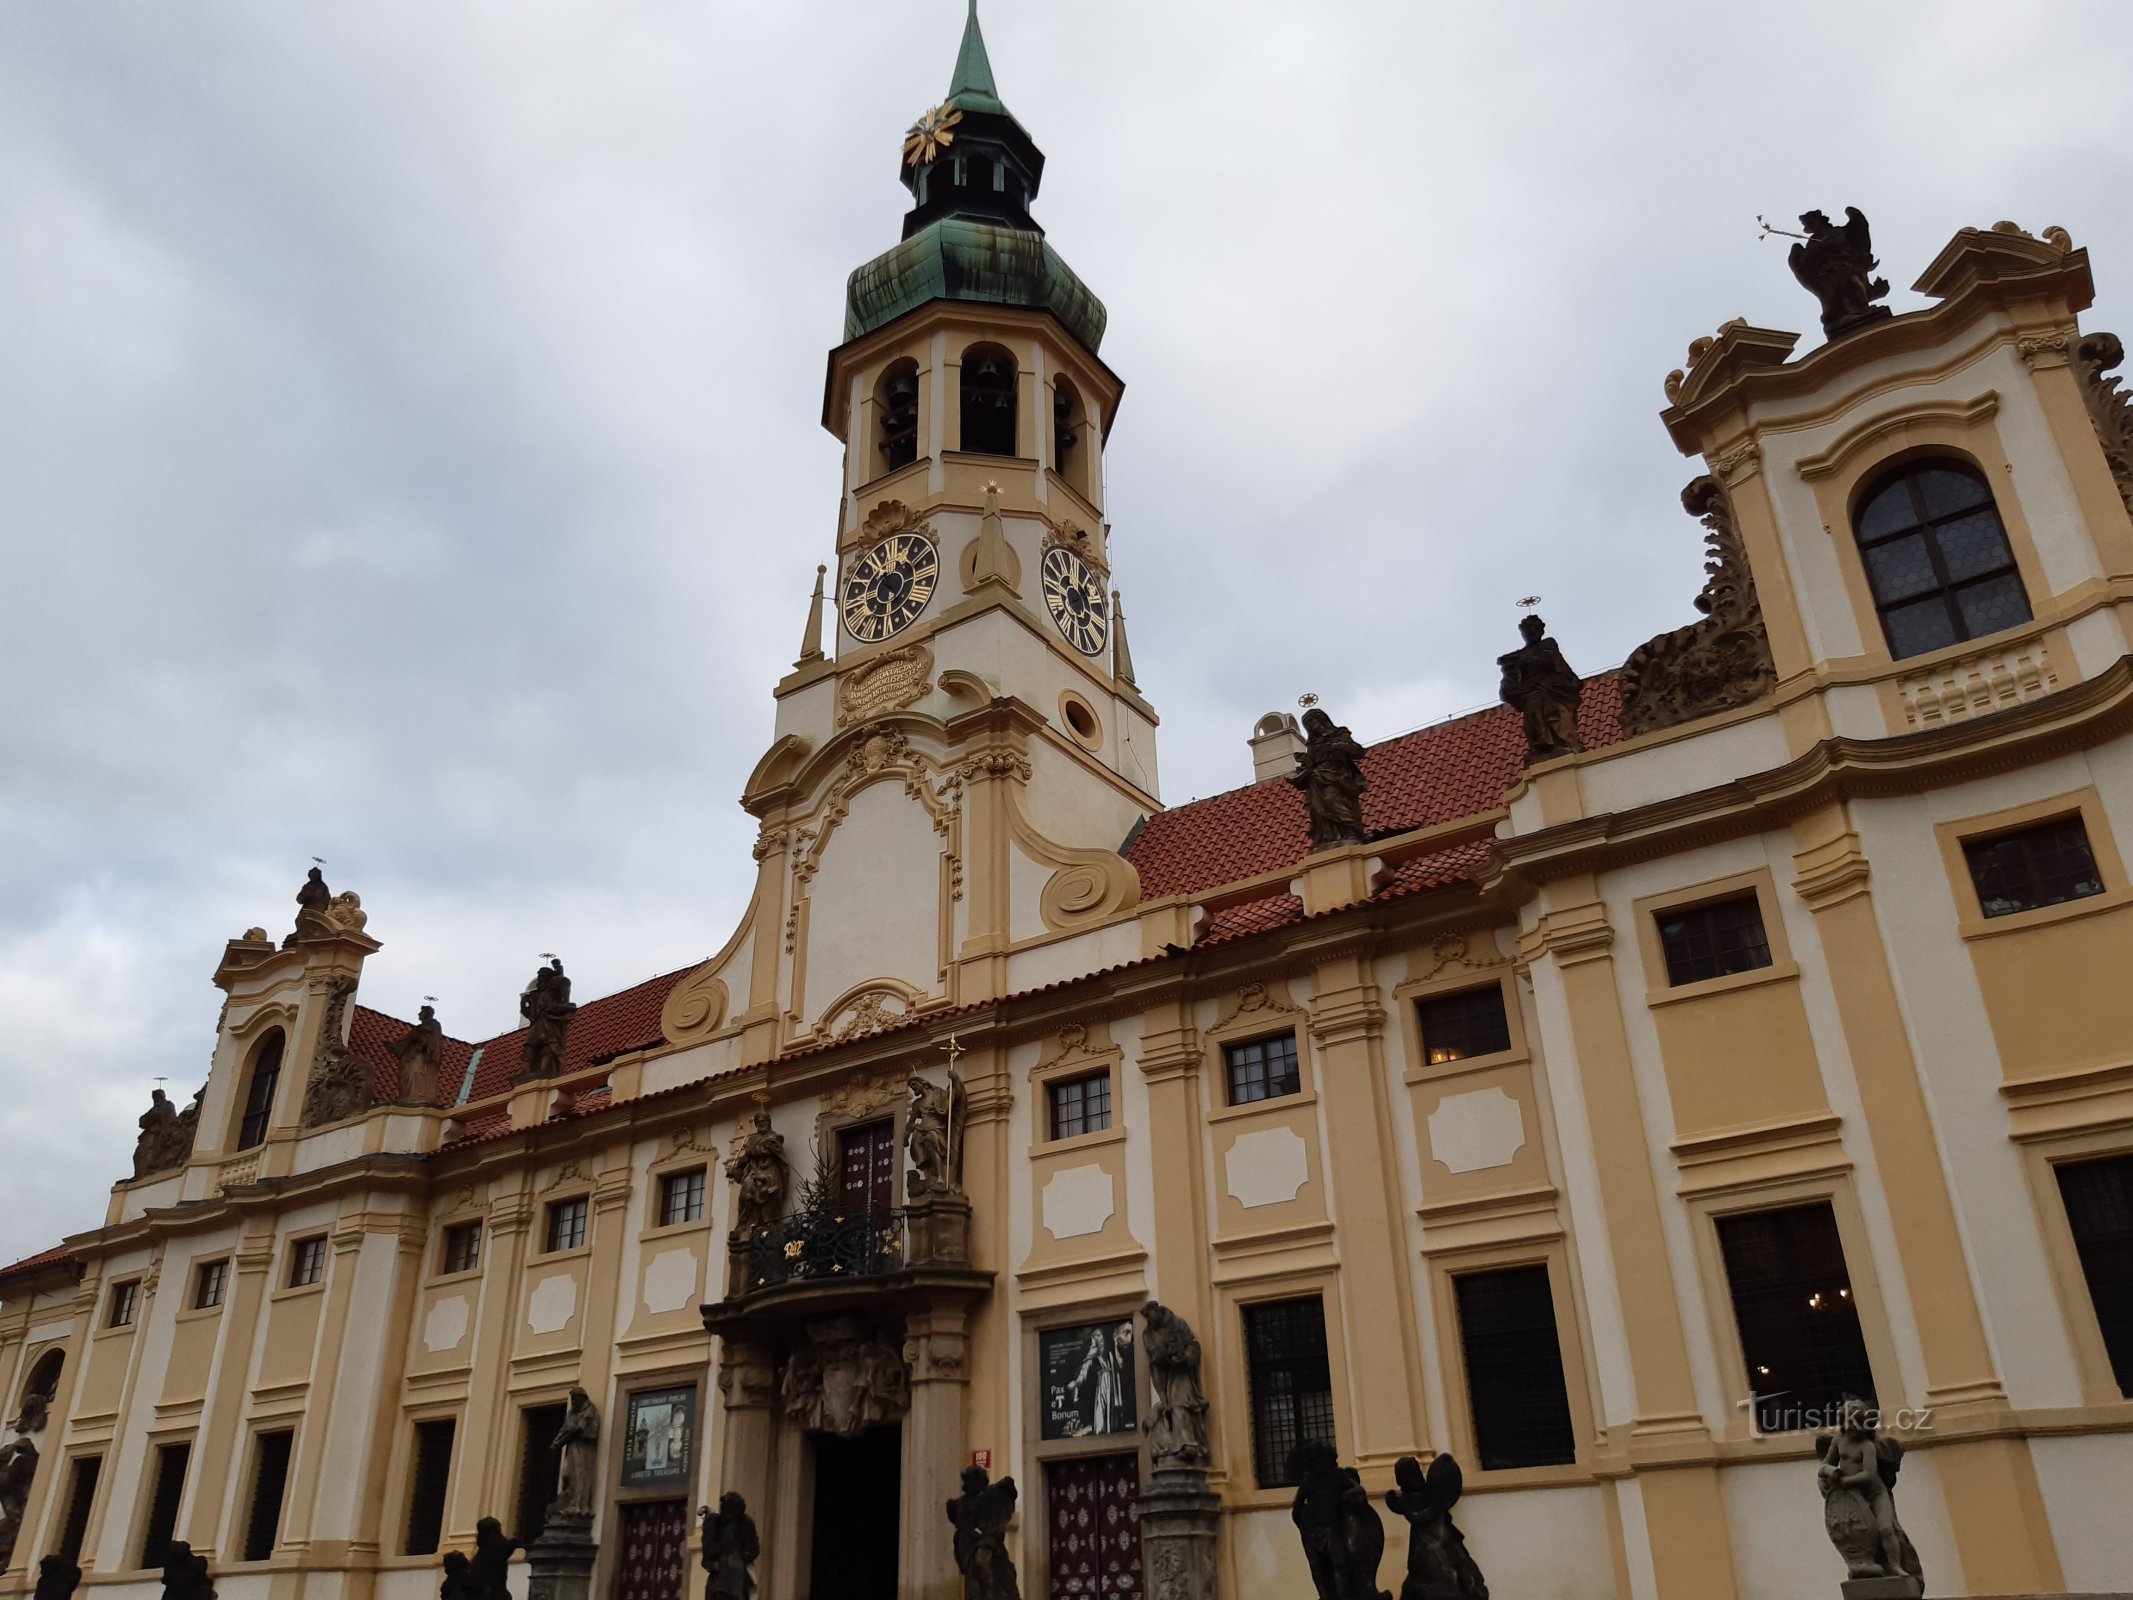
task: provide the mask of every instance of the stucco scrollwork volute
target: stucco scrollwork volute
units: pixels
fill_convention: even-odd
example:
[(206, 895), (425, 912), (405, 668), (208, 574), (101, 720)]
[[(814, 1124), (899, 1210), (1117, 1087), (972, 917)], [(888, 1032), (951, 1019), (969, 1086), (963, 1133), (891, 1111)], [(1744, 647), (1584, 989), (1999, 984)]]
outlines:
[(718, 963), (714, 960), (695, 969), (670, 992), (662, 1008), (661, 1026), (663, 1035), (672, 1044), (692, 1043), (716, 1034), (724, 1020), (729, 1003), (729, 994), (726, 986), (717, 975)]

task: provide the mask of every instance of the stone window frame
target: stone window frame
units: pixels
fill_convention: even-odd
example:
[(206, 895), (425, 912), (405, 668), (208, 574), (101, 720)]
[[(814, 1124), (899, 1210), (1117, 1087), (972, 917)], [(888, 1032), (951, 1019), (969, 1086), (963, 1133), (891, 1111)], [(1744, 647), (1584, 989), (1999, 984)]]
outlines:
[[(425, 1250), (421, 1282), (426, 1286), (439, 1282), (462, 1282), (478, 1277), (486, 1265), (497, 1236), (496, 1224), (478, 1196), (431, 1217), (428, 1222), (435, 1245)], [(462, 1271), (449, 1273), (445, 1269), (445, 1234), (452, 1228), (468, 1222), (482, 1224), (482, 1236), (476, 1266)]]
[[(1639, 897), (1632, 901), (1632, 914), (1645, 984), (1645, 1004), (1651, 1008), (1762, 985), (1798, 981), (1801, 970), (1792, 950), (1772, 870), (1766, 865)], [(1767, 966), (1673, 986), (1666, 981), (1668, 966), (1658, 924), (1663, 913), (1746, 897), (1752, 891), (1757, 901), (1771, 962)]]
[[(1139, 1354), (1141, 1327), (1137, 1314), (1146, 1300), (1146, 1293), (1124, 1292), (1027, 1312), (1022, 1315), (1022, 1459), (1029, 1464), (1028, 1477), (1034, 1480), (1024, 1512), (1031, 1533), (1029, 1572), (1025, 1574), (1024, 1594), (1032, 1596), (1049, 1594), (1048, 1548), (1045, 1537), (1048, 1487), (1043, 1469), (1048, 1463), (1063, 1459), (1133, 1454), (1139, 1458), (1144, 1488), (1150, 1472), (1146, 1429), (1082, 1439), (1042, 1440), (1042, 1406), (1041, 1335), (1047, 1331), (1129, 1319), (1135, 1326), (1135, 1353), (1132, 1361), (1136, 1419), (1147, 1419), (1150, 1402), (1146, 1364)], [(993, 1470), (997, 1476), (1006, 1466), (996, 1459)]]
[[(801, 1186), (819, 1171), (835, 1188), (840, 1174), (839, 1136), (847, 1131), (886, 1120), (891, 1124), (891, 1140), (897, 1153), (896, 1176), (892, 1192), (892, 1208), (900, 1210), (910, 1203), (907, 1188), (910, 1172), (910, 1159), (906, 1140), (909, 1100), (906, 1084), (908, 1077), (917, 1073), (925, 1063), (917, 1060), (904, 1067), (885, 1060), (854, 1071), (847, 1084), (864, 1073), (894, 1072), (897, 1087), (886, 1099), (860, 1110), (826, 1110), (825, 1101), (837, 1091), (832, 1088), (818, 1101), (810, 1141), (793, 1151), (789, 1140), (787, 1216), (797, 1204)], [(814, 1171), (802, 1171), (796, 1155), (810, 1155), (816, 1164)]]
[[(146, 1273), (135, 1273), (111, 1279), (102, 1300), (102, 1309), (98, 1329), (99, 1334), (127, 1334), (139, 1326), (146, 1301)], [(119, 1296), (122, 1290), (130, 1291), (124, 1320), (118, 1320)]]
[[(141, 1468), (136, 1477), (133, 1507), (122, 1548), (123, 1552), (114, 1572), (154, 1574), (161, 1568), (137, 1566), (153, 1514), (159, 1479), (163, 1448), (180, 1445), (188, 1447), (188, 1457), (177, 1511), (182, 1518), (186, 1497), (197, 1491), (204, 1466), (199, 1457), (200, 1437), (196, 1419), (163, 1429), (151, 1428), (142, 1441)], [(117, 1454), (115, 1447), (106, 1454), (107, 1461)], [(99, 1520), (92, 1510), (92, 1526)], [(99, 1495), (109, 1494), (100, 1484)]]
[[(234, 1256), (227, 1252), (220, 1252), (192, 1260), (187, 1278), (185, 1302), (177, 1314), (178, 1320), (196, 1320), (219, 1315), (228, 1302), (230, 1292), (234, 1285)], [(213, 1303), (202, 1305), (199, 1299), (208, 1269), (218, 1266), (223, 1269), (222, 1280), (217, 1287), (217, 1298)]]
[[(1406, 1058), (1403, 1080), (1409, 1086), (1531, 1062), (1532, 1054), (1514, 964), (1506, 957), (1498, 964), (1478, 968), (1462, 963), (1421, 979), (1408, 979), (1390, 991)], [(1493, 984), (1501, 989), (1511, 1043), (1504, 1051), (1432, 1065), (1426, 1061), (1420, 1021), (1420, 1003)]]
[[(427, 1276), (429, 1281), (456, 1281), (478, 1276), (489, 1254), (490, 1233), (486, 1218), (477, 1214), (440, 1219), (435, 1228), (437, 1242), (436, 1253)], [(471, 1265), (464, 1267), (452, 1267), (451, 1250), (455, 1233), (469, 1226), (480, 1230), (475, 1240), (474, 1259)]]
[[(1746, 1373), (1746, 1359), (1734, 1311), (1730, 1279), (1725, 1268), (1718, 1223), (1729, 1217), (1827, 1203), (1835, 1221), (1880, 1408), (1890, 1414), (1923, 1401), (1923, 1375), (1913, 1373), (1899, 1358), (1884, 1290), (1849, 1162), (1842, 1167), (1767, 1178), (1738, 1180), (1683, 1197), (1692, 1225), (1692, 1245), (1723, 1410), (1712, 1436), (1721, 1443), (1740, 1446), (1752, 1459), (1762, 1454), (1797, 1455), (1808, 1433), (1757, 1434)], [(1920, 1378), (1920, 1390), (1914, 1393), (1909, 1379)]]
[[(528, 1252), (530, 1258), (548, 1262), (566, 1260), (590, 1253), (594, 1244), (597, 1213), (592, 1190), (588, 1189), (580, 1192), (546, 1195), (541, 1198), (538, 1220), (537, 1247)], [(558, 1209), (574, 1203), (582, 1204), (585, 1209), (582, 1240), (574, 1244), (552, 1248), (549, 1244)]]
[[(691, 1145), (652, 1162), (644, 1169), (644, 1211), (638, 1237), (646, 1240), (671, 1238), (710, 1230), (713, 1220), (718, 1182), (722, 1176), (722, 1164), (713, 1154)], [(704, 1175), (700, 1214), (696, 1218), (669, 1223), (661, 1220), (666, 1196), (665, 1186), (668, 1179), (699, 1171)]]
[[(1032, 1131), (1029, 1155), (1071, 1152), (1124, 1142), (1127, 1135), (1121, 1091), (1123, 1052), (1113, 1047), (1085, 1052), (1072, 1052), (1030, 1069), (1026, 1077), (1030, 1092)], [(1056, 1082), (1100, 1075), (1109, 1077), (1111, 1121), (1106, 1129), (1054, 1139), (1051, 1135), (1050, 1086)]]
[(1257, 1485), (1254, 1458), (1244, 1307), (1318, 1295), (1325, 1319), (1336, 1447), (1344, 1462), (1352, 1462), (1357, 1430), (1347, 1351), (1347, 1315), (1339, 1266), (1325, 1260), (1303, 1262), (1262, 1276), (1215, 1282), (1212, 1291), (1214, 1310), (1211, 1328), (1200, 1330), (1203, 1349), (1203, 1372), (1210, 1381), (1210, 1441), (1219, 1471), (1211, 1471), (1211, 1485), (1221, 1493), (1226, 1507), (1242, 1510), (1286, 1510), (1294, 1500), (1294, 1486), (1262, 1488)]
[[(385, 1482), (389, 1491), (380, 1520), (378, 1561), (380, 1569), (436, 1568), (444, 1550), (452, 1546), (452, 1494), (465, 1463), (467, 1439), (467, 1398), (463, 1395), (404, 1405), (394, 1426), (396, 1432)], [(445, 1486), (445, 1510), (438, 1552), (410, 1555), (403, 1551), (413, 1507), (419, 1424), (449, 1420), (454, 1423), (453, 1448)]]
[[(298, 1462), (296, 1448), (301, 1442), (304, 1429), (303, 1413), (263, 1415), (250, 1420), (240, 1455), (241, 1471), (234, 1484), (235, 1493), (229, 1512), (229, 1552), (222, 1561), (251, 1573), (271, 1570), (289, 1522)], [(289, 1433), (291, 1444), (276, 1521), (275, 1548), (265, 1557), (248, 1560), (242, 1554), (247, 1542), (258, 1489), (262, 1436), (277, 1433)]]
[[(2057, 1179), (2058, 1166), (2093, 1159), (2133, 1156), (2133, 1129), (2121, 1121), (2034, 1135), (2014, 1134), (2039, 1236), (2062, 1316), (2084, 1408), (2106, 1408), (2110, 1426), (2124, 1427), (2133, 1422), (2133, 1399), (2121, 1392), (2106, 1348)], [(2086, 1100), (2089, 1116), (2107, 1116), (2108, 1100)]]
[[(289, 1235), (283, 1249), (284, 1264), (273, 1299), (324, 1291), (332, 1254), (329, 1234), (325, 1231), (307, 1230)], [(300, 1255), (304, 1247), (316, 1243), (320, 1250), (317, 1276), (303, 1282), (296, 1281)]]
[[(1452, 1452), (1471, 1482), (1508, 1488), (1583, 1484), (1597, 1481), (1595, 1463), (1602, 1450), (1597, 1419), (1594, 1371), (1589, 1359), (1582, 1301), (1566, 1234), (1551, 1216), (1547, 1232), (1519, 1238), (1424, 1251), (1430, 1331), (1434, 1334)], [(1556, 1321), (1557, 1340), (1575, 1442), (1575, 1459), (1569, 1463), (1489, 1470), (1481, 1467), (1453, 1278), (1467, 1274), (1539, 1265), (1547, 1268)]]
[[(1202, 1115), (1209, 1124), (1315, 1106), (1320, 1099), (1309, 1009), (1296, 1003), (1272, 978), (1263, 984), (1265, 1003), (1246, 1008), (1241, 990), (1224, 997), (1225, 1018), (1201, 1033), (1206, 1101)], [(1279, 1036), (1286, 1032), (1295, 1036), (1299, 1086), (1296, 1093), (1241, 1103), (1230, 1102), (1226, 1046)]]
[[(2133, 902), (2133, 892), (2096, 785), (2092, 784), (2024, 804), (1934, 824), (1935, 837), (1957, 908), (1957, 934), (1965, 941), (1984, 939), (2115, 910)], [(2103, 893), (1993, 917), (1986, 917), (1963, 848), (1964, 842), (2014, 831), (2033, 825), (2072, 816), (2080, 817), (2104, 888)]]

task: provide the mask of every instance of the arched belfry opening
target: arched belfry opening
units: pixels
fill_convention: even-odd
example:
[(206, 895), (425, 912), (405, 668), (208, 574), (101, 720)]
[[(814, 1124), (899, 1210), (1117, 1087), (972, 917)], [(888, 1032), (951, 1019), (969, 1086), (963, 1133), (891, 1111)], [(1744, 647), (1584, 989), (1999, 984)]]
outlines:
[(996, 344), (980, 344), (971, 347), (963, 353), (961, 387), (962, 450), (968, 453), (1010, 457), (1017, 456), (1017, 368), (1013, 355)]
[(882, 473), (892, 472), (916, 460), (918, 443), (919, 374), (915, 360), (905, 358), (890, 364), (876, 384), (876, 393), (879, 469)]
[(1076, 387), (1063, 376), (1054, 381), (1052, 402), (1053, 462), (1056, 471), (1068, 484), (1086, 495), (1087, 489), (1082, 441), (1086, 423), (1086, 411)]

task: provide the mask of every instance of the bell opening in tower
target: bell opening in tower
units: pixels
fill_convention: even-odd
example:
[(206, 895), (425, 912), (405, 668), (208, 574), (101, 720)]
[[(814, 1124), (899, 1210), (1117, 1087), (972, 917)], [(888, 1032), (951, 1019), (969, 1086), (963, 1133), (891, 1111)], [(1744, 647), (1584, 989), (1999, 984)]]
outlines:
[(830, 1434), (811, 1434), (814, 1464), (809, 1594), (812, 1600), (897, 1600), (901, 1486), (901, 1427), (895, 1424), (871, 1428), (849, 1439)]

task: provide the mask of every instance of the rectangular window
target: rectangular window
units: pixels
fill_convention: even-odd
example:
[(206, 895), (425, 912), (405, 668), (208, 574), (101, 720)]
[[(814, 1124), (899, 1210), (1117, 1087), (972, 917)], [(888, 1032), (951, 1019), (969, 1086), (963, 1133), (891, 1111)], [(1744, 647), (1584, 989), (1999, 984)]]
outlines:
[(2085, 1278), (2116, 1379), (2122, 1392), (2133, 1397), (2133, 1154), (2071, 1163), (2058, 1166), (2056, 1175)]
[(246, 1561), (266, 1561), (272, 1556), (280, 1524), (294, 1432), (279, 1430), (260, 1434), (255, 1447), (255, 1464), (251, 1499), (245, 1532), (242, 1559)]
[(1107, 1070), (1099, 1073), (1051, 1082), (1047, 1087), (1050, 1117), (1050, 1137), (1056, 1140), (1106, 1130), (1111, 1126), (1111, 1077)]
[(1671, 987), (1772, 966), (1772, 961), (1757, 896), (1751, 893), (1724, 900), (1655, 914)]
[(580, 1198), (552, 1203), (547, 1211), (546, 1249), (551, 1252), (577, 1248), (585, 1244), (589, 1206), (589, 1200)]
[(1453, 1281), (1464, 1364), (1480, 1466), (1489, 1470), (1571, 1463), (1576, 1459), (1575, 1432), (1567, 1395), (1548, 1266), (1540, 1264), (1457, 1275)]
[(898, 1151), (892, 1122), (883, 1121), (837, 1131), (839, 1202), (847, 1216), (886, 1218), (893, 1209)]
[(525, 1408), (522, 1412), (521, 1464), (515, 1537), (521, 1544), (530, 1545), (542, 1530), (546, 1507), (555, 1496), (560, 1468), (560, 1452), (553, 1441), (564, 1422), (566, 1407), (560, 1403)]
[(1275, 1037), (1224, 1046), (1229, 1104), (1240, 1105), (1301, 1092), (1295, 1034), (1287, 1033)]
[(2008, 915), (2100, 894), (2104, 889), (2081, 816), (2076, 814), (2013, 832), (1963, 841), (1964, 855), (1986, 918)]
[(140, 1285), (139, 1280), (129, 1280), (113, 1284), (106, 1326), (115, 1328), (133, 1325), (138, 1309)]
[(193, 1303), (195, 1309), (205, 1309), (218, 1306), (223, 1302), (227, 1281), (228, 1263), (225, 1259), (201, 1264), (196, 1270)]
[(291, 1248), (289, 1287), (301, 1287), (319, 1283), (323, 1277), (326, 1254), (326, 1240), (323, 1235), (294, 1241)]
[(77, 1562), (85, 1543), (87, 1529), (100, 1476), (101, 1456), (89, 1456), (76, 1459), (73, 1465), (67, 1503), (67, 1509), (57, 1553), (67, 1562)]
[(146, 1569), (161, 1568), (165, 1563), (175, 1527), (189, 1465), (190, 1443), (160, 1445), (156, 1451), (150, 1504), (137, 1566)]
[(1718, 1234), (1759, 1429), (1771, 1433), (1831, 1426), (1827, 1420), (1844, 1397), (1856, 1396), (1871, 1406), (1876, 1403), (1875, 1385), (1834, 1214), (1828, 1202), (1719, 1219)]
[(441, 1271), (447, 1274), (471, 1271), (479, 1265), (482, 1236), (482, 1222), (473, 1221), (446, 1227), (443, 1237)]
[(1417, 1004), (1424, 1058), (1428, 1064), (1439, 1064), (1508, 1051), (1511, 1043), (1501, 984), (1490, 985), (1422, 1000)]
[(1302, 1441), (1335, 1442), (1333, 1402), (1322, 1300), (1312, 1297), (1254, 1305), (1243, 1308), (1255, 1473), (1262, 1488), (1291, 1485), (1290, 1455)]
[(454, 1418), (416, 1422), (408, 1520), (404, 1553), (410, 1555), (433, 1555), (439, 1549), (456, 1429)]
[(660, 1180), (659, 1203), (660, 1225), (667, 1226), (700, 1221), (704, 1214), (706, 1169), (698, 1168), (688, 1171), (664, 1175)]

